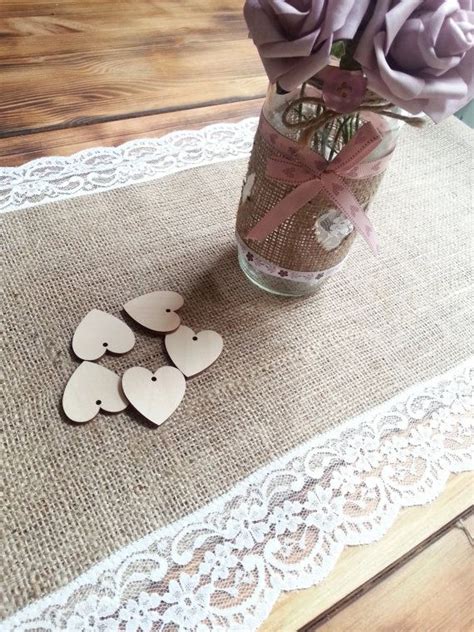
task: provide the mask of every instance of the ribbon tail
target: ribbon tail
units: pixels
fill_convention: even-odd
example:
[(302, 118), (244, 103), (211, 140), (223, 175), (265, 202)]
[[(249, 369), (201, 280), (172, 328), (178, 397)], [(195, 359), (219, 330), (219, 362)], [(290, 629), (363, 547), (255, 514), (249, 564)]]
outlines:
[(363, 161), (382, 141), (382, 137), (371, 123), (365, 123), (343, 148), (336, 157), (330, 164), (330, 171), (341, 174), (345, 173), (357, 165), (360, 165)]
[(274, 231), (279, 226), (315, 197), (320, 191), (322, 187), (320, 178), (310, 180), (300, 185), (290, 193), (282, 200), (265, 214), (262, 218), (248, 233), (247, 238), (256, 241), (261, 241)]
[(326, 172), (322, 177), (322, 183), (324, 192), (346, 218), (347, 217), (368, 244), (374, 254), (378, 254), (378, 245), (374, 229), (364, 210), (355, 197), (342, 178), (335, 174)]

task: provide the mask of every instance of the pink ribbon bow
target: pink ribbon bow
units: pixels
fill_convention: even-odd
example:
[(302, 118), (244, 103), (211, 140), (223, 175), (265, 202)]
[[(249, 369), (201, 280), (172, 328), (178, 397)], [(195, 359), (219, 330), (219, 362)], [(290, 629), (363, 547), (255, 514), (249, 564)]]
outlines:
[(362, 160), (370, 154), (383, 138), (372, 123), (366, 123), (345, 146), (333, 161), (329, 162), (315, 152), (279, 134), (262, 115), (259, 126), (261, 135), (281, 156), (273, 156), (267, 161), (266, 177), (297, 186), (289, 194), (266, 213), (247, 235), (248, 239), (259, 241), (263, 240), (279, 226), (320, 193), (324, 192), (334, 204), (352, 223), (354, 227), (364, 238), (375, 253), (377, 252), (377, 242), (373, 228), (364, 211), (343, 178), (360, 179), (377, 175), (382, 172), (391, 156), (393, 149), (381, 159), (361, 164)]

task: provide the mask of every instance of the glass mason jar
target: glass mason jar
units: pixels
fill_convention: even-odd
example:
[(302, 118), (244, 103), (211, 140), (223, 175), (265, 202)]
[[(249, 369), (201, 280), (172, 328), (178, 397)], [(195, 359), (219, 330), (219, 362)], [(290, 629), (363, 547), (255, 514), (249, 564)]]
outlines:
[[(282, 136), (292, 141), (289, 152), (298, 153), (297, 147), (308, 148), (331, 162), (367, 122), (372, 123), (380, 137), (377, 146), (357, 164), (382, 162), (393, 150), (402, 122), (390, 116), (382, 116), (378, 112), (397, 112), (391, 104), (377, 105), (380, 99), (366, 90), (358, 108), (347, 114), (337, 114), (325, 106), (322, 83), (317, 77), (297, 90), (281, 95), (275, 85), (270, 85), (255, 138), (237, 215), (236, 236), (240, 266), (249, 280), (262, 289), (275, 294), (287, 296), (303, 296), (312, 294), (341, 267), (356, 236), (356, 230), (348, 215), (335, 205), (323, 189), (315, 197), (298, 208), (265, 237), (258, 240), (250, 238), (248, 233), (263, 217), (297, 188), (299, 182), (272, 177), (268, 172), (268, 162), (279, 159), (284, 172), (284, 161), (292, 168), (288, 161), (288, 152), (283, 157), (277, 148)], [(366, 214), (383, 175), (380, 167), (374, 175), (357, 179), (343, 177), (344, 183)], [(317, 121), (314, 129), (308, 122)], [(370, 107), (365, 111), (364, 104)]]

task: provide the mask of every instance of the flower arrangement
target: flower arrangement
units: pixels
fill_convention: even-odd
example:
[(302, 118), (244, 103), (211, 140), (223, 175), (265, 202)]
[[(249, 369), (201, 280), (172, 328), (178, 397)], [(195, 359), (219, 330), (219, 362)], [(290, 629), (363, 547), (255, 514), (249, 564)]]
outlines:
[(368, 216), (369, 208), (394, 150), (402, 121), (418, 127), (429, 116), (436, 123), (468, 103), (474, 89), (474, 23), (473, 0), (245, 0), (244, 15), (270, 81), (251, 156), (237, 216), (237, 237), (240, 265), (248, 277), (260, 287), (275, 293), (294, 296), (312, 293), (341, 266), (357, 233), (363, 237), (373, 252), (378, 250), (375, 231)]
[(472, 98), (474, 86), (474, 13), (472, 0), (246, 0), (244, 13), (251, 36), (257, 47), (270, 81), (278, 84), (285, 90), (291, 90), (308, 80), (329, 64), (332, 54), (340, 58), (340, 67), (350, 70), (361, 69), (368, 81), (369, 89), (412, 114), (425, 113), (437, 122), (459, 109)]

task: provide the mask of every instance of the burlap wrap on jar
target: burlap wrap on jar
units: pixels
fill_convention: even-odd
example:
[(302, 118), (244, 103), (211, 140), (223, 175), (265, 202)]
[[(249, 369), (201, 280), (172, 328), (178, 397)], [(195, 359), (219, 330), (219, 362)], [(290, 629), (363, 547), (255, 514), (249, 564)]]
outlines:
[[(318, 237), (318, 222), (324, 232), (324, 216), (331, 212), (340, 214), (323, 191), (284, 222), (262, 241), (251, 240), (247, 238), (249, 230), (255, 226), (260, 219), (295, 188), (295, 184), (289, 184), (267, 177), (265, 171), (269, 158), (281, 155), (262, 136), (259, 125), (256, 135), (248, 167), (246, 182), (252, 177), (253, 185), (246, 199), (241, 200), (237, 215), (236, 232), (240, 248), (247, 250), (246, 256), (254, 262), (255, 255), (273, 265), (264, 266), (266, 271), (282, 278), (291, 277), (291, 271), (309, 273), (316, 281), (319, 274), (326, 276), (328, 272), (335, 271), (345, 258), (356, 236), (356, 231), (352, 230), (334, 249), (324, 245)], [(345, 183), (366, 211), (377, 190), (383, 175), (379, 174), (372, 177), (357, 180), (344, 178)]]

